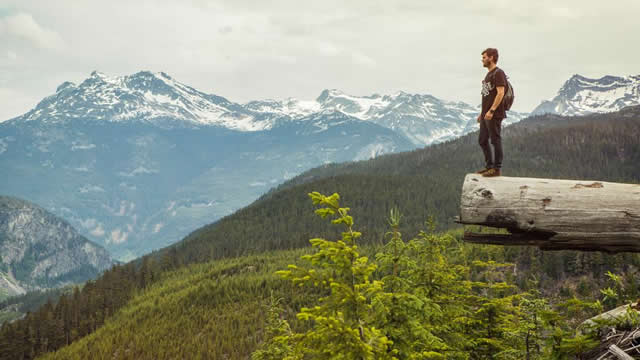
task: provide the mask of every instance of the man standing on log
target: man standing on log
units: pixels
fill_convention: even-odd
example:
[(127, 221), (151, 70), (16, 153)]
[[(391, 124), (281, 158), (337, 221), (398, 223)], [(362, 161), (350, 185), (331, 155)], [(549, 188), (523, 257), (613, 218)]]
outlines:
[[(498, 50), (494, 48), (488, 48), (481, 53), (483, 66), (487, 68), (488, 72), (482, 82), (482, 108), (477, 120), (480, 124), (479, 139), (479, 144), (483, 151), (485, 159), (485, 169), (475, 172), (484, 176), (500, 176), (502, 164), (503, 154), (501, 140), (501, 126), (502, 120), (507, 116), (502, 102), (507, 84), (506, 76), (503, 70), (497, 67), (498, 56)], [(494, 149), (495, 159), (493, 158), (491, 148), (489, 144), (489, 138)]]

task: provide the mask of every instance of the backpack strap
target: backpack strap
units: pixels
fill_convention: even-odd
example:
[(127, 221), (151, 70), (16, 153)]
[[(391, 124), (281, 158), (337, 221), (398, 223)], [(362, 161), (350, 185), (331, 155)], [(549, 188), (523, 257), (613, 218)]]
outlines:
[[(504, 72), (502, 69), (497, 66), (496, 67), (492, 73), (492, 77), (495, 79), (496, 72), (499, 70), (503, 71)], [(509, 86), (509, 82), (508, 81), (509, 77), (505, 72), (505, 78), (507, 82), (507, 85), (505, 87)]]

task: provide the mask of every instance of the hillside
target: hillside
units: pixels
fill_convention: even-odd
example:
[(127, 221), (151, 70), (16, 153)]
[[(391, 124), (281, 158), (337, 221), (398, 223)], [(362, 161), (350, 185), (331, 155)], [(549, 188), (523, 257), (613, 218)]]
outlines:
[[(143, 358), (165, 359), (182, 358), (207, 359), (246, 359), (267, 340), (267, 305), (271, 296), (283, 299), (281, 317), (289, 321), (294, 331), (306, 331), (310, 325), (294, 316), (304, 307), (316, 303), (321, 293), (312, 288), (295, 286), (276, 275), (274, 271), (286, 269), (289, 264), (303, 265), (300, 256), (312, 253), (310, 246), (301, 249), (269, 251), (261, 254), (223, 259), (200, 264), (195, 264), (162, 274), (150, 287), (135, 296), (97, 331), (56, 352), (47, 354), (40, 359), (120, 359)], [(543, 321), (539, 324), (541, 338), (536, 340), (540, 359), (551, 353), (550, 331), (568, 341), (561, 343), (568, 348), (561, 351), (556, 349), (555, 355), (576, 353), (569, 340), (574, 334), (574, 325), (597, 313), (599, 306), (578, 301), (574, 296), (594, 299), (600, 296), (597, 292), (598, 287), (607, 285), (594, 280), (590, 275), (582, 275), (578, 287), (566, 281), (555, 295), (549, 294), (545, 304), (546, 317), (552, 314), (551, 307), (558, 312), (552, 326)], [(461, 231), (449, 232), (453, 241), (445, 247), (446, 264), (440, 264), (453, 270), (472, 261), (496, 261), (500, 263), (513, 257), (513, 250), (505, 247), (472, 245), (461, 243)], [(542, 268), (524, 269), (520, 260), (515, 267), (484, 273), (482, 266), (473, 269), (468, 276), (460, 274), (460, 285), (467, 279), (495, 281), (501, 295), (517, 281), (516, 295), (537, 287), (532, 281)], [(441, 315), (447, 307), (466, 306), (455, 293), (462, 290), (455, 286), (442, 287), (445, 276), (436, 276), (430, 279), (437, 293), (446, 294), (448, 300), (438, 308)], [(455, 321), (467, 321), (477, 328), (478, 334), (463, 325), (465, 340), (471, 339), (484, 333), (483, 312), (479, 310), (465, 315)], [(496, 333), (493, 337), (492, 347), (504, 342), (514, 354), (522, 354), (522, 337), (518, 341)], [(492, 351), (474, 341), (464, 341), (462, 346), (468, 354)], [(379, 246), (365, 245), (359, 248), (361, 253), (371, 259), (384, 250)], [(440, 335), (455, 339), (458, 326), (446, 325)], [(495, 307), (496, 317), (505, 316), (503, 325), (511, 321), (503, 307)], [(12, 349), (29, 349), (30, 344), (20, 341), (11, 344)], [(611, 257), (621, 264), (632, 259), (622, 256)], [(545, 260), (531, 253), (529, 259), (539, 264)], [(606, 266), (605, 268), (624, 272), (625, 266)], [(640, 266), (640, 256), (626, 263)], [(379, 280), (386, 272), (382, 268), (374, 274)], [(490, 302), (491, 296), (481, 295), (480, 302)], [(431, 269), (435, 264), (419, 263)], [(433, 253), (429, 251), (424, 253), (429, 258)], [(529, 280), (519, 281), (520, 276)], [(514, 311), (528, 311), (523, 308)]]
[(22, 294), (29, 290), (45, 289), (62, 286), (66, 284), (82, 282), (95, 277), (114, 263), (107, 251), (78, 234), (76, 230), (64, 220), (48, 212), (37, 205), (21, 199), (0, 195), (0, 301), (3, 295), (13, 295)]
[[(143, 293), (135, 297), (94, 333), (55, 353), (45, 355), (40, 359), (128, 359), (157, 358), (246, 359), (249, 354), (260, 343), (265, 322), (264, 303), (271, 291), (278, 296), (286, 296), (291, 309), (298, 309), (308, 300), (318, 296), (309, 291), (299, 291), (274, 275), (274, 271), (285, 267), (290, 263), (296, 263), (297, 256), (309, 252), (309, 248), (292, 251), (276, 251), (253, 256), (228, 259), (191, 266), (166, 274)], [(16, 343), (15, 348), (29, 345)]]

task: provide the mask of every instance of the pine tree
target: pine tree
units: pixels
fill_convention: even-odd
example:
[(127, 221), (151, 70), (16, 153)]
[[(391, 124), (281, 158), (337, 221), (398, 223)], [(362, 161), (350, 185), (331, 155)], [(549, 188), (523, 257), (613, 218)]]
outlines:
[(283, 309), (280, 305), (281, 298), (275, 298), (272, 290), (270, 297), (270, 303), (268, 304), (265, 337), (268, 341), (263, 342), (262, 347), (253, 352), (251, 356), (251, 360), (280, 360), (292, 355), (291, 339), (293, 334), (288, 322), (282, 316)]
[(379, 329), (372, 325), (377, 317), (372, 302), (383, 290), (383, 282), (375, 280), (371, 281), (371, 275), (376, 269), (376, 265), (369, 262), (367, 257), (360, 255), (355, 241), (362, 235), (353, 229), (353, 219), (348, 213), (349, 207), (339, 207), (339, 194), (335, 193), (328, 197), (318, 192), (309, 193), (314, 205), (325, 206), (314, 211), (323, 218), (335, 214), (332, 224), (343, 224), (345, 228), (341, 239), (334, 241), (317, 238), (310, 239), (311, 246), (316, 250), (313, 254), (300, 256), (311, 263), (311, 267), (307, 268), (290, 264), (287, 270), (275, 271), (281, 276), (300, 286), (313, 285), (329, 295), (320, 298), (317, 305), (310, 307), (302, 307), (300, 312), (296, 315), (298, 319), (312, 321), (313, 327), (304, 333), (295, 333), (290, 336), (293, 346), (291, 353), (283, 359), (300, 359), (307, 354), (316, 359), (339, 359), (350, 360), (397, 359), (389, 348), (392, 343)]
[(397, 350), (399, 359), (468, 359), (462, 350), (463, 339), (456, 336), (456, 322), (464, 316), (464, 309), (455, 306), (461, 302), (454, 297), (466, 293), (469, 289), (462, 277), (464, 270), (450, 264), (443, 255), (445, 243), (443, 237), (432, 234), (435, 227), (432, 217), (429, 222), (430, 234), (421, 231), (419, 237), (413, 239), (406, 245), (402, 239), (399, 227), (401, 215), (396, 208), (391, 208), (388, 222), (392, 230), (387, 233), (391, 238), (376, 256), (381, 271), (385, 274), (382, 278), (385, 292), (379, 294), (377, 304), (378, 314), (382, 315), (378, 325), (393, 342), (393, 349)]
[(552, 324), (558, 322), (560, 315), (556, 311), (552, 310), (548, 300), (542, 297), (538, 289), (538, 280), (533, 276), (528, 282), (529, 291), (521, 294), (517, 310), (517, 323), (514, 323), (515, 327), (505, 334), (506, 341), (519, 345), (501, 354), (507, 357), (529, 360), (548, 359), (551, 357), (551, 344), (553, 340), (550, 336), (551, 332)]
[(479, 274), (486, 281), (477, 281), (472, 284), (480, 293), (471, 297), (472, 302), (475, 309), (475, 318), (471, 328), (472, 340), (470, 350), (472, 354), (471, 359), (518, 359), (514, 355), (514, 349), (522, 348), (521, 339), (509, 335), (517, 326), (517, 319), (519, 315), (519, 310), (517, 303), (521, 295), (515, 292), (515, 287), (503, 281), (497, 281), (502, 273), (500, 269), (514, 265), (510, 263), (499, 263), (492, 260), (487, 261), (475, 260), (472, 265), (485, 270)]

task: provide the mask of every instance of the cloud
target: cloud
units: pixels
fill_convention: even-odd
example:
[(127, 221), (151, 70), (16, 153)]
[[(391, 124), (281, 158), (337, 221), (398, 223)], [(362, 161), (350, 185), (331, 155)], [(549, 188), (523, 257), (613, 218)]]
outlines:
[(351, 56), (352, 56), (353, 62), (359, 65), (372, 66), (376, 64), (375, 60), (368, 56), (362, 53), (358, 52), (353, 52)]
[(335, 56), (341, 53), (341, 49), (340, 49), (334, 44), (329, 42), (323, 41), (317, 45), (318, 52), (323, 55), (326, 56)]
[(347, 59), (350, 59), (353, 63), (357, 65), (373, 66), (377, 63), (372, 58), (359, 51), (355, 50), (351, 50), (343, 46), (339, 46), (333, 42), (322, 41), (317, 44), (316, 48), (319, 53), (324, 56), (330, 57), (343, 56)]
[(551, 16), (562, 18), (573, 19), (579, 18), (581, 15), (579, 10), (577, 9), (571, 9), (567, 7), (550, 7), (549, 10)]
[(43, 27), (37, 23), (31, 14), (25, 13), (16, 13), (0, 18), (0, 38), (6, 39), (12, 37), (27, 40), (33, 45), (43, 49), (59, 49), (63, 47), (64, 43), (59, 34), (52, 30)]
[[(20, 115), (36, 105), (40, 99), (35, 96), (26, 94), (20, 89), (0, 87), (0, 105), (0, 123)], [(2, 71), (0, 71), (0, 82), (2, 82)]]

